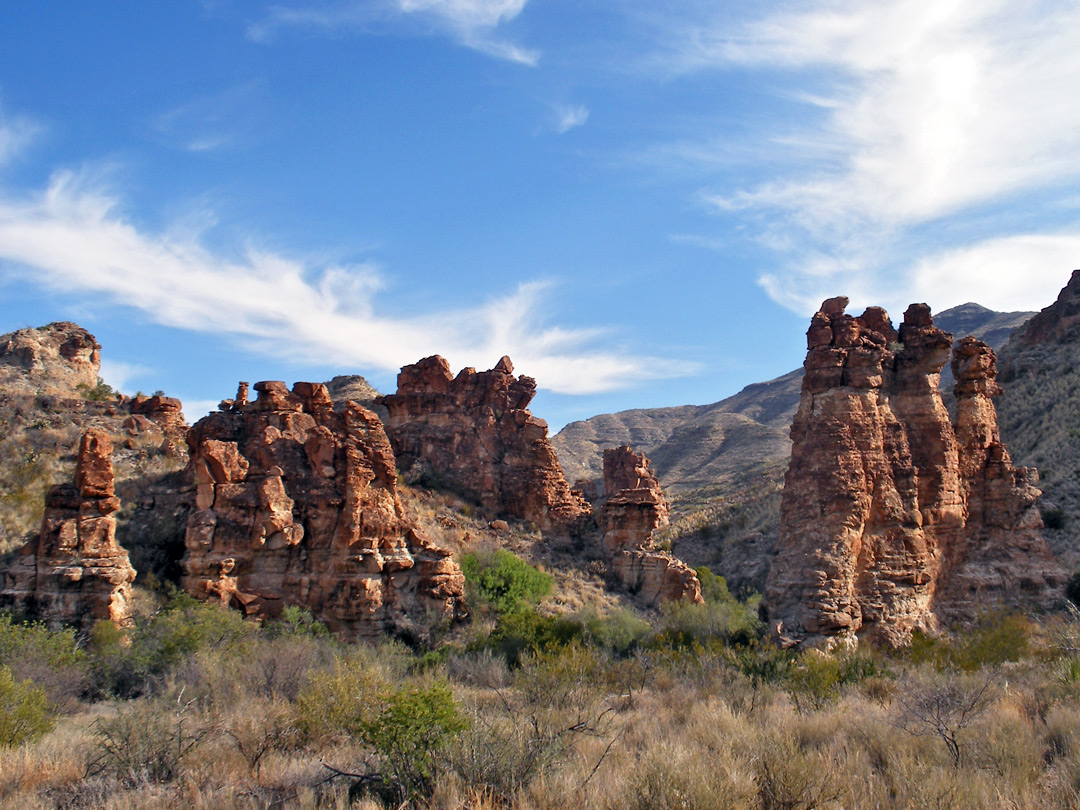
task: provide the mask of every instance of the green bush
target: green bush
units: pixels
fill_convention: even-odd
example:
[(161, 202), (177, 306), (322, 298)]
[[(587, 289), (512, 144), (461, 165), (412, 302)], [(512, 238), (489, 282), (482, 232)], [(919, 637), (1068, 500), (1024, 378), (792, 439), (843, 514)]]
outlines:
[(819, 710), (839, 696), (841, 684), (841, 663), (835, 656), (808, 649), (799, 658), (796, 664), (789, 672), (787, 680), (787, 689), (799, 711), (805, 711), (809, 709)]
[(110, 402), (116, 400), (118, 393), (99, 376), (95, 385), (91, 386), (85, 383), (77, 386), (77, 390), (82, 394), (85, 399), (96, 402)]
[(609, 651), (619, 657), (627, 656), (640, 646), (652, 632), (652, 626), (634, 610), (627, 608), (617, 608), (604, 615), (595, 614), (583, 617), (585, 633), (585, 637), (591, 644)]
[(447, 683), (439, 681), (424, 687), (404, 687), (389, 694), (381, 711), (373, 718), (360, 724), (359, 735), (381, 759), (384, 768), (381, 772), (385, 795), (399, 803), (429, 797), (433, 793), (445, 748), (454, 735), (468, 727)]
[(703, 597), (707, 603), (726, 603), (735, 601), (730, 592), (724, 577), (714, 574), (706, 565), (695, 569), (700, 583)]
[(27, 680), (21, 682), (16, 680), (7, 666), (0, 666), (0, 747), (15, 747), (41, 738), (55, 726), (55, 712), (46, 694), (45, 689)]
[(16, 622), (8, 613), (0, 613), (0, 664), (9, 667), (15, 680), (30, 680), (45, 689), (48, 699), (59, 708), (68, 707), (89, 688), (89, 662), (86, 653), (79, 647), (75, 631), (70, 628), (53, 630), (39, 622)]
[(662, 630), (653, 642), (655, 646), (691, 648), (716, 644), (743, 646), (753, 643), (761, 636), (763, 626), (754, 609), (749, 604), (732, 601), (695, 604), (687, 602), (670, 602), (661, 606)]
[(495, 650), (503, 655), (511, 666), (516, 666), (523, 654), (529, 651), (541, 651), (563, 647), (581, 637), (585, 629), (581, 622), (564, 616), (541, 616), (533, 610), (519, 610), (500, 616), (494, 631), (480, 646)]
[(916, 631), (907, 652), (908, 658), (915, 663), (930, 663), (940, 670), (971, 672), (981, 668), (1019, 660), (1029, 652), (1032, 623), (1023, 615), (994, 613), (983, 616), (974, 627), (952, 640), (933, 638)]
[(296, 702), (298, 725), (304, 739), (312, 743), (340, 736), (358, 736), (365, 725), (373, 720), (380, 696), (386, 690), (387, 682), (383, 672), (372, 664), (366, 655), (358, 655), (337, 662), (333, 668), (312, 674), (298, 695)]
[(476, 600), (489, 605), (498, 613), (506, 614), (527, 609), (549, 594), (552, 588), (552, 577), (508, 551), (500, 549), (492, 553), (467, 553), (461, 557), (461, 567), (471, 594)]
[(144, 693), (169, 670), (201, 651), (225, 649), (255, 637), (259, 630), (259, 626), (244, 619), (240, 613), (215, 604), (201, 602), (183, 592), (176, 592), (166, 607), (148, 620), (138, 621), (128, 634), (129, 643), (123, 643), (106, 628), (96, 629), (91, 637), (102, 690), (120, 697), (137, 696)]

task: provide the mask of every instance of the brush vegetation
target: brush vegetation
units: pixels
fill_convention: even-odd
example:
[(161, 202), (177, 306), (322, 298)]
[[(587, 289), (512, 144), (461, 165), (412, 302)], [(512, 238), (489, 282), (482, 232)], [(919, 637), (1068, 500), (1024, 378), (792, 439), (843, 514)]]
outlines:
[(229, 611), (175, 592), (168, 600), (143, 593), (141, 614), (126, 632), (100, 623), (86, 639), (7, 616), (0, 619), (0, 807), (210, 808), (572, 808), (576, 810), (732, 808), (1061, 808), (1080, 804), (1080, 613), (1035, 620), (1017, 615), (993, 615), (955, 639), (920, 637), (902, 654), (868, 649), (830, 654), (781, 650), (763, 640), (755, 600), (733, 599), (722, 579), (704, 569), (705, 605), (669, 605), (656, 614), (625, 607), (553, 612), (550, 579), (524, 561), (505, 552), (479, 556), (467, 566), (470, 591), (479, 595), (472, 624), (431, 634), (435, 640), (350, 645), (334, 638), (306, 612), (292, 607), (277, 621), (256, 625)]

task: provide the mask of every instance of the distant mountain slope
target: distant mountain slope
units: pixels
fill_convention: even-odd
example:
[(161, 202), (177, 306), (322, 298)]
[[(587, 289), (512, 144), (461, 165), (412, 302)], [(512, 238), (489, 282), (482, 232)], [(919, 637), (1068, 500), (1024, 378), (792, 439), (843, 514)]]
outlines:
[(1080, 568), (1080, 273), (1078, 269), (1053, 304), (1040, 312), (1012, 336), (999, 354), (999, 380), (1005, 392), (996, 399), (1002, 436), (1015, 464), (1038, 467), (1043, 494), (1042, 509), (1047, 526), (1045, 535), (1050, 546), (1069, 569)]
[[(650, 458), (673, 505), (674, 523), (668, 534), (679, 555), (692, 565), (706, 565), (723, 574), (734, 588), (760, 588), (778, 527), (780, 494), (790, 454), (789, 429), (799, 401), (803, 370), (799, 368), (772, 380), (749, 385), (731, 397), (709, 405), (631, 410), (601, 415), (567, 425), (552, 440), (569, 480), (601, 480), (603, 449), (627, 443)], [(970, 302), (935, 315), (935, 323), (958, 338), (973, 334), (998, 349), (1012, 332), (1034, 314), (1030, 312), (996, 312)], [(942, 379), (942, 391), (951, 392), (952, 381), (947, 366)]]

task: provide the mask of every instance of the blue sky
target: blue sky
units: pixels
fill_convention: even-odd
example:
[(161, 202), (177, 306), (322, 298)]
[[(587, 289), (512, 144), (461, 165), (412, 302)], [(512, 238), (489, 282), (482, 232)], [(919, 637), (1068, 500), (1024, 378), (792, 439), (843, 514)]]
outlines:
[(711, 402), (800, 364), (807, 318), (823, 298), (846, 293), (855, 308), (880, 303), (897, 316), (916, 299), (939, 310), (971, 300), (999, 310), (1037, 309), (1050, 303), (1080, 261), (1080, 11), (1072, 2), (977, 0), (764, 3), (525, 0), (345, 0), (53, 3), (11, 0), (0, 9), (0, 332), (69, 318), (89, 328), (104, 346), (106, 380), (128, 392), (163, 389), (184, 399), (190, 417), (233, 392), (238, 379), (320, 379), (357, 372), (391, 392), (398, 367), (436, 352), (455, 367), (489, 368), (505, 353), (542, 387), (532, 409), (554, 426), (624, 408)]

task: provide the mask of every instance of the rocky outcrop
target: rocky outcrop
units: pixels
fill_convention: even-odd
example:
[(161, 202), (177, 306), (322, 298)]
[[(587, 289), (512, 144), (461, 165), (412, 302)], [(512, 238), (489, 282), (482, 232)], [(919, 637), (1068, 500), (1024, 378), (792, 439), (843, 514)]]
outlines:
[(454, 491), (491, 511), (530, 521), (544, 529), (569, 526), (589, 513), (589, 507), (580, 494), (571, 491), (547, 435), (547, 424), (526, 410), (536, 391), (536, 382), (527, 376), (515, 377), (510, 359), (504, 356), (493, 369), (481, 373), (466, 367), (455, 378), (443, 357), (432, 356), (400, 370), (397, 393), (377, 400), (388, 409), (387, 430), (401, 469), (418, 481)]
[(688, 600), (694, 602), (703, 602), (700, 583), (695, 572), (680, 560), (653, 547), (653, 531), (669, 523), (669, 505), (645, 455), (635, 453), (628, 445), (606, 450), (604, 454), (604, 482), (606, 499), (600, 510), (598, 521), (603, 532), (604, 551), (611, 561), (613, 571), (620, 584), (650, 604), (666, 601)]
[(259, 397), (249, 402), (245, 383), (235, 399), (222, 402), (223, 410), (204, 417), (189, 431), (190, 469), (197, 483), (196, 504), (188, 523), (182, 587), (201, 598), (218, 599), (257, 617), (275, 616), (287, 604), (303, 606), (334, 631), (347, 637), (373, 639), (386, 632), (405, 633), (432, 613), (450, 619), (464, 614), (463, 576), (448, 552), (433, 545), (408, 518), (398, 496), (394, 455), (380, 420), (374, 413), (352, 402), (337, 412), (324, 385), (298, 382), (291, 391), (282, 382), (259, 382), (254, 387)]
[(186, 436), (188, 427), (182, 411), (182, 402), (178, 399), (161, 395), (150, 396), (137, 395), (127, 402), (131, 415), (123, 423), (124, 434), (132, 438), (145, 435), (155, 435), (155, 427), (162, 437), (160, 450), (167, 455), (174, 456), (186, 454)]
[(17, 559), (7, 571), (2, 599), (7, 604), (51, 625), (73, 624), (85, 630), (103, 618), (122, 626), (130, 622), (131, 586), (136, 574), (130, 563), (127, 551), (116, 542), (116, 513), (121, 503), (115, 498), (111, 438), (103, 431), (88, 431), (81, 439), (74, 483), (53, 486), (48, 492), (40, 535), (19, 550)]
[(925, 303), (909, 306), (898, 332), (883, 309), (871, 307), (858, 318), (845, 314), (846, 297), (827, 300), (811, 321), (800, 404), (791, 429), (793, 448), (782, 499), (780, 537), (768, 577), (765, 601), (771, 626), (784, 644), (831, 644), (865, 637), (897, 647), (908, 642), (914, 629), (935, 630), (939, 620), (965, 621), (990, 606), (1004, 604), (1045, 605), (1053, 601), (1062, 576), (1040, 536), (1033, 471), (1013, 469), (998, 435), (992, 397), (998, 393), (992, 350), (975, 338), (958, 343), (951, 367), (957, 379), (958, 417), (954, 427), (938, 390), (940, 371), (948, 359), (953, 336), (936, 328)]
[(72, 392), (92, 389), (97, 385), (100, 368), (100, 345), (88, 331), (71, 322), (56, 322), (44, 327), (23, 329), (0, 337), (0, 380), (5, 394)]

